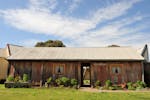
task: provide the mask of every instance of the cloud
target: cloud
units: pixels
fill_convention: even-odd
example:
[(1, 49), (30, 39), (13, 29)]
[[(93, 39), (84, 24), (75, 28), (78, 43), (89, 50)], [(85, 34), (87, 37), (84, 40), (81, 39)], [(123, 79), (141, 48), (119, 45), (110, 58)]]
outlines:
[(41, 11), (48, 11), (48, 12), (55, 9), (56, 8), (58, 4), (57, 0), (28, 0), (30, 1), (29, 8), (29, 9)]
[(69, 6), (68, 11), (71, 13), (78, 7), (82, 0), (72, 0), (72, 4)]
[[(42, 34), (55, 36), (64, 39), (66, 39), (72, 41), (68, 43), (68, 45), (77, 46), (99, 46), (106, 45), (112, 43), (113, 40), (115, 42), (113, 43), (118, 43), (122, 44), (126, 41), (121, 41), (123, 35), (129, 34), (133, 34), (135, 32), (139, 32), (145, 28), (145, 26), (143, 27), (138, 27), (138, 26), (133, 29), (129, 28), (128, 26), (136, 22), (140, 22), (144, 17), (141, 15), (135, 15), (131, 17), (123, 17), (116, 20), (116, 18), (120, 17), (128, 13), (126, 12), (133, 7), (133, 5), (141, 1), (142, 0), (125, 0), (114, 3), (109, 3), (106, 7), (97, 9), (90, 14), (87, 15), (87, 18), (78, 18), (70, 16), (66, 16), (62, 14), (63, 12), (60, 14), (56, 12), (54, 12), (55, 9), (60, 10), (56, 7), (60, 6), (58, 1), (56, 0), (30, 0), (30, 3), (28, 8), (20, 9), (10, 9), (2, 11), (0, 11), (1, 15), (8, 24), (18, 29), (31, 32), (38, 34)], [(73, 11), (78, 7), (81, 1), (82, 0), (73, 0), (73, 3), (67, 8), (69, 8), (68, 12)], [(137, 37), (137, 38), (141, 37), (141, 35), (135, 34), (133, 36)], [(104, 25), (100, 25), (104, 22), (106, 22), (106, 24)]]
[(87, 20), (71, 18), (71, 17), (66, 18), (62, 16), (55, 14), (48, 13), (42, 12), (38, 12), (31, 10), (26, 9), (22, 10), (23, 9), (19, 10), (9, 10), (5, 12), (4, 13), (4, 18), (6, 19), (7, 23), (19, 29), (25, 30), (36, 33), (51, 35), (59, 36), (64, 37), (69, 37), (76, 34), (84, 32), (92, 27), (92, 24)]
[[(100, 46), (104, 46), (112, 44), (125, 45), (129, 45), (136, 46), (144, 44), (148, 42), (150, 37), (150, 35), (148, 35), (148, 33), (142, 31), (149, 28), (149, 25), (145, 21), (142, 25), (141, 22), (142, 20), (150, 17), (138, 15), (136, 15), (131, 17), (131, 16), (124, 18), (120, 20), (111, 21), (111, 22), (100, 27), (94, 30), (88, 31), (89, 32), (81, 35), (82, 38), (78, 38), (78, 37), (75, 39), (76, 41), (70, 45), (77, 46), (75, 45), (82, 46), (94, 46), (92, 47)], [(140, 23), (139, 24), (132, 26), (136, 23)], [(139, 41), (141, 42), (136, 42)], [(146, 34), (146, 38), (145, 36)]]
[(97, 23), (102, 22), (106, 20), (110, 20), (123, 15), (126, 14), (129, 9), (136, 3), (142, 1), (140, 0), (135, 0), (127, 1), (129, 0), (124, 0), (121, 2), (113, 3), (113, 4), (103, 8), (99, 9), (95, 12), (94, 12), (91, 14), (95, 16), (92, 17), (93, 22)]

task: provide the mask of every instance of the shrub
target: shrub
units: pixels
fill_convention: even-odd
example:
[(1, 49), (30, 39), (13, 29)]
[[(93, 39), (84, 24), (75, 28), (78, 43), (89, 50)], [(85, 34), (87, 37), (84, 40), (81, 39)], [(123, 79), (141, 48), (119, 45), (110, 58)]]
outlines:
[(28, 77), (28, 75), (27, 74), (23, 74), (23, 81), (26, 82), (29, 80)]
[(59, 87), (61, 84), (62, 83), (60, 78), (59, 78), (55, 80), (56, 83)]
[(135, 90), (135, 87), (134, 87), (132, 82), (128, 82), (127, 85), (128, 90)]
[(62, 77), (61, 79), (62, 85), (67, 86), (69, 85), (69, 78), (65, 77)]
[(16, 76), (14, 79), (14, 82), (19, 82), (19, 80), (21, 80), (20, 76)]
[(78, 83), (76, 79), (71, 79), (71, 86), (76, 86)]
[(134, 84), (132, 82), (128, 82), (127, 85), (127, 87), (130, 87)]
[(112, 82), (109, 80), (108, 80), (105, 82), (105, 86), (108, 87), (112, 86)]
[(47, 80), (47, 84), (50, 84), (52, 80), (52, 78), (50, 76)]
[(136, 85), (136, 89), (141, 89), (146, 87), (146, 84), (145, 83), (141, 81), (138, 81), (134, 84)]
[(111, 90), (115, 90), (117, 89), (113, 86), (109, 86), (108, 89)]
[(7, 77), (7, 82), (13, 82), (14, 81), (14, 77), (10, 75)]
[(98, 79), (94, 84), (96, 87), (101, 85), (100, 81)]
[(145, 88), (147, 86), (146, 83), (141, 81), (140, 84), (141, 86)]
[(114, 90), (123, 90), (123, 88), (121, 86), (117, 85), (113, 86), (114, 88)]
[(141, 81), (138, 81), (134, 84), (136, 84), (136, 87), (140, 87), (145, 88), (146, 86), (146, 84), (145, 83)]
[(128, 90), (135, 90), (135, 87), (131, 86), (130, 87), (129, 85)]

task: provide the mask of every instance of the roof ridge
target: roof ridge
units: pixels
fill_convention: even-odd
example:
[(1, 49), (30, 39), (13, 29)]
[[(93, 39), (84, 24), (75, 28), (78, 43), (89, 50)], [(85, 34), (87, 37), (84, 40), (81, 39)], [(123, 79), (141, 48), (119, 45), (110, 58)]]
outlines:
[(120, 47), (22, 47), (25, 48), (133, 48), (130, 46), (122, 46)]
[(25, 47), (23, 46), (12, 44), (8, 44), (7, 45), (14, 46), (21, 47)]

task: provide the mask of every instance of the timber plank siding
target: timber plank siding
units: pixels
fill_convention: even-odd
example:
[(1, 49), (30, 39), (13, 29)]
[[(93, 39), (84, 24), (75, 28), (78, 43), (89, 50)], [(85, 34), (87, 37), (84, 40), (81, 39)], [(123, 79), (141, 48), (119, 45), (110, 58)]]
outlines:
[[(26, 60), (22, 61), (18, 61), (12, 60), (8, 62), (10, 62), (10, 66), (13, 66), (9, 68), (9, 74), (14, 75), (14, 76), (17, 75), (23, 76), (24, 73), (28, 74), (30, 76), (30, 80), (33, 82), (38, 82), (42, 81), (43, 83), (45, 82), (47, 78), (51, 77), (55, 79), (64, 76), (70, 78), (70, 79), (73, 78), (77, 79), (79, 83), (80, 86), (82, 82), (81, 77), (81, 67), (82, 63), (86, 63), (85, 62), (90, 64), (90, 71), (91, 86), (99, 79), (103, 86), (105, 82), (105, 81), (109, 79), (110, 80), (115, 84), (118, 84), (126, 82), (135, 82), (138, 80), (142, 80), (142, 65), (141, 61), (29, 61)], [(63, 72), (59, 74), (58, 74), (56, 69), (57, 65), (63, 67), (59, 70)], [(12, 69), (13, 67), (14, 69), (14, 70)]]
[(0, 57), (0, 80), (5, 80), (7, 76), (8, 62), (6, 59)]

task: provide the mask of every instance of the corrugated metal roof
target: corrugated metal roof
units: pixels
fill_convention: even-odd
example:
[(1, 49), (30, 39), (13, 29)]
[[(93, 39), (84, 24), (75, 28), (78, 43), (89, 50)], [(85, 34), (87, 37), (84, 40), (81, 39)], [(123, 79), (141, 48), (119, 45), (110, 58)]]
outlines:
[(12, 55), (16, 53), (21, 49), (25, 49), (21, 47), (23, 46), (14, 45), (10, 44), (8, 44), (8, 47), (10, 51), (10, 55)]
[(7, 58), (10, 60), (143, 60), (143, 57), (138, 53), (137, 53), (136, 49), (134, 49), (130, 47), (108, 47), (88, 48), (84, 48), (62, 47), (31, 47), (33, 48), (19, 47), (15, 48), (14, 45), (12, 48), (10, 45), (10, 50), (14, 50), (15, 54), (14, 52), (10, 57)]

